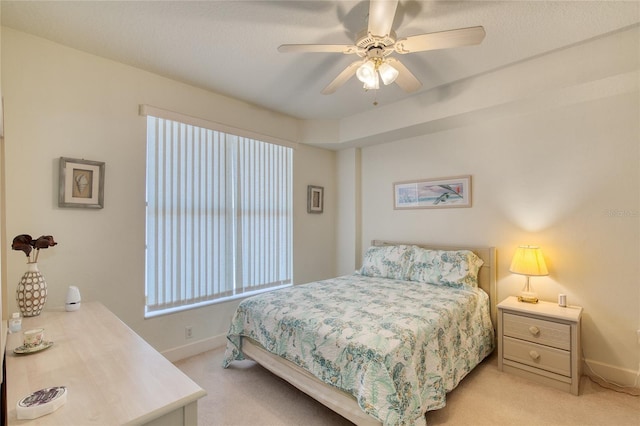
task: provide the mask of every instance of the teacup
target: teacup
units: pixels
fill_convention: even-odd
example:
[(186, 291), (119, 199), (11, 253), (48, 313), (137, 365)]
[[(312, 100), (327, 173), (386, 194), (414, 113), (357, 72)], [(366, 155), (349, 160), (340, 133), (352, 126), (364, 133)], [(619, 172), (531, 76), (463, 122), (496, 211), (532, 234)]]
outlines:
[(24, 348), (34, 348), (39, 346), (43, 343), (44, 333), (44, 328), (38, 328), (24, 331), (23, 335), (24, 341)]

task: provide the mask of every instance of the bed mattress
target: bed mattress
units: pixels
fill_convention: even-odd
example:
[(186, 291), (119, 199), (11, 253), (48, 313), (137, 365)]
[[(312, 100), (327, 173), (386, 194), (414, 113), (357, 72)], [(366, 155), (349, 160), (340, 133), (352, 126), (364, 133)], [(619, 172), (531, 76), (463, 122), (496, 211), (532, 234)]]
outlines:
[(249, 337), (268, 351), (292, 362), (326, 383), (354, 396), (362, 410), (385, 425), (403, 425), (424, 424), (424, 412), (444, 407), (446, 394), (467, 374), (494, 349), (494, 334), (490, 316), (489, 297), (482, 289), (465, 287), (459, 288), (354, 274), (265, 293), (245, 300), (239, 305), (230, 327), (224, 363), (225, 368), (235, 360), (245, 359), (242, 350), (242, 336)]

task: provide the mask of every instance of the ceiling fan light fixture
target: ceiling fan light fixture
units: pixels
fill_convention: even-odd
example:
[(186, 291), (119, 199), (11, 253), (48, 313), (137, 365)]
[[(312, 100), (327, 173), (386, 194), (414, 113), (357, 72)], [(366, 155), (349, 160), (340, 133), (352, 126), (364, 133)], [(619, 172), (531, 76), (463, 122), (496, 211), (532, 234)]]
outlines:
[(384, 85), (388, 85), (394, 82), (399, 75), (399, 71), (384, 61), (378, 68), (379, 73)]
[(364, 82), (364, 84), (363, 88), (366, 90), (378, 90), (379, 88), (379, 79), (377, 73), (374, 73), (373, 76), (370, 81)]
[(375, 80), (377, 80), (377, 76), (374, 62), (368, 60), (359, 67), (356, 72), (356, 77), (362, 82), (366, 85), (373, 85)]
[(354, 44), (284, 44), (278, 47), (279, 52), (309, 52), (355, 54), (360, 58), (348, 65), (321, 93), (326, 94), (333, 93), (355, 74), (366, 90), (379, 87), (378, 79), (382, 78), (384, 84), (389, 85), (395, 82), (405, 93), (414, 93), (423, 86), (413, 73), (397, 59), (387, 57), (394, 52), (401, 55), (411, 53), (481, 44), (487, 33), (482, 26), (455, 29), (419, 34), (399, 39), (392, 27), (397, 17), (398, 0), (369, 0), (368, 26), (357, 34)]

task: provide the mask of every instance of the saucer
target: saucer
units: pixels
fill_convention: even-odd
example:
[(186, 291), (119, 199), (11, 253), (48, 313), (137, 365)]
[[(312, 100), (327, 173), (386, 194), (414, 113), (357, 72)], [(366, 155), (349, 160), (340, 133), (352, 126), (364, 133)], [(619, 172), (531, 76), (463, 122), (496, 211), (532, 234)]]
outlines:
[(19, 354), (28, 354), (38, 352), (49, 348), (53, 345), (53, 341), (43, 341), (41, 344), (35, 347), (28, 348), (23, 345), (14, 349), (14, 353)]

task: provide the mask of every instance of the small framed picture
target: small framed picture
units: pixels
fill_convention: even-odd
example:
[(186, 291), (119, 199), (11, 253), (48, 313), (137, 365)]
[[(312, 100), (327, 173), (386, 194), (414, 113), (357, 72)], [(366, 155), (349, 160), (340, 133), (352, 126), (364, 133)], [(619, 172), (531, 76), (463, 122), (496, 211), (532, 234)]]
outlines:
[(324, 187), (309, 185), (307, 193), (308, 197), (307, 204), (307, 213), (323, 213), (323, 209), (324, 199), (323, 201), (324, 193)]
[(101, 162), (61, 157), (59, 163), (59, 192), (58, 203), (59, 207), (86, 208), (94, 208), (101, 209), (104, 205), (104, 185), (105, 163)]
[(394, 183), (394, 209), (438, 208), (471, 207), (471, 175), (421, 180)]

